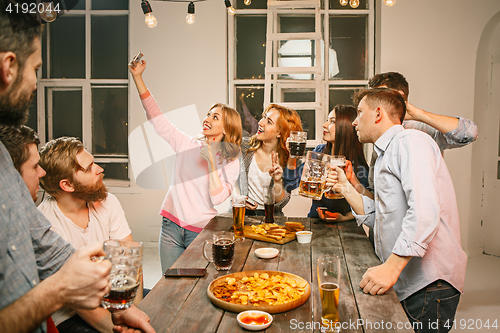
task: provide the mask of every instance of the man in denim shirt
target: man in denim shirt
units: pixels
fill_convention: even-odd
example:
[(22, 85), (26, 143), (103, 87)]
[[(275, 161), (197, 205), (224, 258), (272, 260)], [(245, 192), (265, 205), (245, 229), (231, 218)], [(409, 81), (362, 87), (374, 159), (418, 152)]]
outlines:
[(359, 284), (364, 292), (374, 295), (385, 293), (392, 285), (410, 321), (417, 323), (416, 332), (438, 332), (446, 332), (450, 329), (464, 284), (467, 258), (460, 244), (460, 229), (457, 205), (452, 181), (439, 148), (431, 137), (417, 130), (405, 129), (401, 124), (406, 110), (404, 98), (394, 89), (377, 88), (358, 92), (356, 98), (359, 102), (358, 115), (354, 122), (360, 142), (373, 143), (377, 157), (374, 168), (374, 199), (359, 194), (347, 180), (342, 170), (338, 168), (329, 177), (327, 185), (334, 185), (344, 196), (351, 206), (358, 225), (363, 223), (375, 229), (375, 252), (383, 263), (367, 270)]
[[(0, 332), (46, 332), (47, 328), (45, 321), (50, 315), (64, 305), (80, 308), (95, 308), (100, 304), (103, 296), (110, 290), (109, 283), (110, 262), (106, 260), (99, 262), (90, 260), (94, 256), (104, 255), (101, 244), (95, 243), (76, 251), (58, 235), (50, 230), (50, 222), (36, 209), (31, 195), (24, 181), (16, 170), (4, 145), (0, 144)], [(0, 5), (0, 125), (19, 126), (26, 122), (28, 110), (37, 83), (36, 70), (42, 65), (39, 24), (28, 14), (16, 13), (15, 4), (9, 0), (1, 0)], [(123, 324), (134, 319), (134, 324), (150, 332), (154, 331), (147, 322), (147, 316), (135, 307), (131, 309), (114, 314), (115, 324)], [(12, 11), (7, 11), (9, 4)]]

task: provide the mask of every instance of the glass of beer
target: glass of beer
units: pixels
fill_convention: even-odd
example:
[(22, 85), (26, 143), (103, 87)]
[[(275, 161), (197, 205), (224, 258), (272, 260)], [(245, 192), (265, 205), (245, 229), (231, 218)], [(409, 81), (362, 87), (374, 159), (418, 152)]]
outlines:
[(299, 194), (305, 197), (315, 200), (320, 200), (322, 196), (325, 185), (329, 160), (329, 155), (311, 151), (307, 152), (303, 170), (299, 187)]
[(340, 272), (340, 260), (338, 256), (334, 255), (323, 255), (317, 259), (317, 274), (321, 304), (322, 313), (321, 318), (321, 326), (322, 324), (321, 332), (340, 332), (340, 326), (338, 309), (339, 301)]
[(242, 241), (245, 239), (244, 234), (244, 223), (246, 200), (246, 196), (237, 195), (233, 195), (232, 199), (233, 219), (233, 229), (236, 241)]
[(104, 242), (103, 248), (106, 255), (106, 259), (110, 260), (112, 264), (112, 268), (110, 274), (111, 289), (109, 293), (103, 297), (102, 306), (107, 309), (126, 309), (130, 307), (134, 300), (141, 280), (142, 272), (143, 246), (141, 242), (117, 240), (109, 240)]
[[(345, 173), (346, 160), (345, 156), (341, 155), (332, 155), (331, 157), (330, 155), (330, 160), (329, 165), (332, 166), (337, 166), (343, 169)], [(341, 199), (345, 197), (340, 193), (335, 191), (332, 187), (328, 187), (325, 191), (324, 194), (325, 198), (332, 199)]]
[(290, 157), (295, 158), (301, 158), (304, 154), (306, 149), (307, 139), (307, 132), (296, 131), (292, 131), (291, 130), (290, 135), (287, 139), (287, 145), (290, 153)]
[[(224, 231), (220, 231), (213, 234), (213, 241), (206, 240), (204, 244), (202, 249), (203, 255), (207, 261), (212, 262), (217, 270), (230, 270), (234, 261), (235, 239), (234, 233)], [(207, 253), (207, 245), (211, 245), (212, 250), (211, 253)]]
[(264, 197), (265, 219), (265, 223), (274, 223), (274, 206), (275, 202), (274, 195), (274, 190), (273, 186), (264, 186)]

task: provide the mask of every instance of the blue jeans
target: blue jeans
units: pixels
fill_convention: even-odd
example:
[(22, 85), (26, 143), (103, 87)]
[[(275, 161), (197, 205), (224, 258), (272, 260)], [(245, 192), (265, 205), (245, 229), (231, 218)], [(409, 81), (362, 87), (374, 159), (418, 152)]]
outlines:
[(169, 269), (196, 237), (198, 233), (182, 228), (167, 218), (163, 216), (161, 231), (159, 241), (159, 249), (162, 272), (164, 272)]
[(420, 333), (436, 332), (443, 333), (450, 331), (453, 325), (453, 322), (460, 297), (460, 292), (447, 282), (443, 280), (437, 280), (413, 294), (401, 302), (409, 320), (412, 324), (415, 332)]

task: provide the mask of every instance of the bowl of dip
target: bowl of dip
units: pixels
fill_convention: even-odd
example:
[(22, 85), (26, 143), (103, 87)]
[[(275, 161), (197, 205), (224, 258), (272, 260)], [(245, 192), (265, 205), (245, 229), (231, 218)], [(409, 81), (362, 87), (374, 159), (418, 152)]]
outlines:
[(256, 249), (255, 252), (256, 256), (263, 259), (269, 259), (273, 258), (277, 256), (279, 252), (279, 250), (274, 248), (258, 248), (260, 249)]
[(250, 310), (239, 313), (237, 316), (237, 320), (239, 325), (245, 329), (254, 331), (261, 330), (268, 328), (271, 324), (273, 320), (272, 315), (266, 312), (262, 311), (253, 310)]

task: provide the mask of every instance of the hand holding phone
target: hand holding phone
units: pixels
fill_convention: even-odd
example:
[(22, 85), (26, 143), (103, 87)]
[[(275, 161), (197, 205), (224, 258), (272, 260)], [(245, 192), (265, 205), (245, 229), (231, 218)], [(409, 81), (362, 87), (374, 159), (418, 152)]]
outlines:
[(185, 268), (171, 268), (166, 271), (165, 270), (164, 276), (167, 277), (202, 277), (206, 274), (206, 270), (205, 268), (201, 269)]
[(129, 64), (129, 66), (134, 67), (141, 61), (143, 55), (140, 50)]

